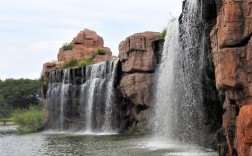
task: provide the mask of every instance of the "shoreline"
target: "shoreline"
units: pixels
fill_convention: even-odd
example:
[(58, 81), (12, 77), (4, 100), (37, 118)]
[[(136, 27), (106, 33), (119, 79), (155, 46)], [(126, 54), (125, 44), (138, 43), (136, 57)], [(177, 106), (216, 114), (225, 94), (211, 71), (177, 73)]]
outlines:
[(4, 126), (17, 125), (13, 122), (5, 122), (1, 121), (0, 124), (0, 126)]

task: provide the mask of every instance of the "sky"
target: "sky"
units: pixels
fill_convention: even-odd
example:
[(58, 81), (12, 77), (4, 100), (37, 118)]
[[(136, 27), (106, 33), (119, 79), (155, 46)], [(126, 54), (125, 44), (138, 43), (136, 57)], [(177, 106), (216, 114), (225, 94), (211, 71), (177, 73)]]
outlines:
[(159, 32), (168, 25), (169, 21), (172, 17), (178, 17), (182, 9), (182, 0), (0, 0), (0, 50), (0, 79), (15, 78), (26, 78), (35, 79), (40, 77), (42, 70), (43, 63), (49, 62), (57, 60), (57, 54), (59, 49), (64, 43), (69, 42), (82, 30), (86, 28), (96, 31), (98, 35), (102, 36), (104, 40), (105, 46), (110, 48), (115, 56), (119, 54), (118, 47), (119, 43), (129, 36), (138, 32), (151, 31), (155, 31)]

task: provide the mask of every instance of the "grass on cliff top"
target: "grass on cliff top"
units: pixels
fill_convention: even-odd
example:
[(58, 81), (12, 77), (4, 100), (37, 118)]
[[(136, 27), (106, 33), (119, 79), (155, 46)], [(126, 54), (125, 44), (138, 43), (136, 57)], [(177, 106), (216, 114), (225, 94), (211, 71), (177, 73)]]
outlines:
[(93, 64), (94, 57), (89, 58), (81, 60), (78, 64), (78, 67), (83, 67)]
[(64, 70), (66, 68), (70, 68), (78, 66), (78, 61), (74, 59), (69, 60), (71, 61), (65, 61), (63, 65)]
[(15, 111), (14, 111), (12, 119), (18, 126), (17, 130), (21, 133), (32, 133), (37, 132), (43, 129), (44, 125), (43, 115), (42, 108), (37, 106), (31, 106), (27, 109), (22, 109), (24, 110), (19, 109)]
[(69, 61), (65, 61), (63, 65), (63, 69), (68, 68), (79, 67), (83, 67), (93, 64), (93, 61), (95, 57), (95, 55), (89, 58), (84, 59), (80, 61), (78, 61), (74, 59), (73, 59)]

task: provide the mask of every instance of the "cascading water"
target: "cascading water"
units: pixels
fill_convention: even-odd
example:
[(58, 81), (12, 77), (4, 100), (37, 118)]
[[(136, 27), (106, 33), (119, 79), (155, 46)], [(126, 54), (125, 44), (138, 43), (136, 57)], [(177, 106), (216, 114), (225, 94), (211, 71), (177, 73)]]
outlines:
[(185, 142), (190, 142), (199, 143), (203, 136), (203, 111), (203, 99), (202, 82), (204, 62), (204, 51), (202, 38), (203, 32), (201, 17), (201, 3), (197, 0), (187, 0), (184, 5), (184, 9), (180, 21), (180, 23), (176, 20), (172, 22), (167, 32), (165, 40), (161, 63), (158, 70), (155, 102), (156, 104), (156, 121), (155, 132), (156, 136), (179, 140)]
[(166, 138), (172, 138), (173, 132), (173, 128), (177, 125), (173, 125), (177, 122), (172, 121), (176, 118), (173, 117), (178, 113), (174, 112), (174, 109), (176, 112), (176, 97), (173, 96), (177, 96), (175, 87), (178, 87), (174, 84), (175, 80), (175, 74), (176, 70), (173, 68), (177, 65), (175, 61), (176, 61), (178, 52), (180, 51), (179, 46), (178, 39), (179, 41), (179, 24), (177, 20), (173, 21), (170, 26), (167, 30), (167, 34), (165, 40), (161, 63), (157, 72), (158, 72), (158, 76), (156, 90), (156, 97), (155, 101), (156, 105), (156, 119), (155, 134), (158, 136), (166, 136)]
[(114, 61), (108, 61), (97, 64), (90, 66), (80, 68), (76, 68), (60, 70), (49, 73), (49, 82), (48, 86), (47, 97), (46, 96), (49, 117), (48, 120), (48, 128), (61, 131), (66, 130), (78, 131), (93, 132), (115, 132), (119, 129), (120, 125), (120, 113), (118, 107), (118, 103), (115, 99), (116, 95), (114, 86), (115, 80), (117, 73), (117, 69), (119, 60)]

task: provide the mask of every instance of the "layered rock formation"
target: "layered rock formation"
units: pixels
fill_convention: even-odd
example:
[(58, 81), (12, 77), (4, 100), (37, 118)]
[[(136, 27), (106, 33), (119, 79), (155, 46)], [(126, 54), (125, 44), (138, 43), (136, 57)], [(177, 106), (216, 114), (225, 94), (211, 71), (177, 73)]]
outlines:
[(225, 155), (227, 152), (230, 155), (234, 155), (245, 156), (249, 155), (249, 149), (252, 144), (251, 118), (252, 86), (252, 41), (251, 37), (252, 31), (252, 0), (241, 0), (237, 1), (231, 0), (216, 0), (217, 15), (216, 23), (211, 32), (211, 43), (213, 60), (215, 67), (216, 85), (219, 91), (225, 99), (223, 106), (225, 112), (223, 116), (222, 132), (220, 134), (224, 139), (220, 140), (221, 150), (220, 155)]
[[(48, 73), (57, 69), (60, 69), (65, 61), (69, 61), (73, 59), (79, 61), (83, 59), (94, 58), (92, 63), (97, 63), (108, 60), (112, 58), (112, 54), (111, 50), (107, 47), (104, 47), (104, 43), (103, 38), (98, 35), (97, 34), (97, 33), (93, 31), (88, 29), (84, 29), (84, 31), (81, 31), (76, 37), (75, 36), (70, 44), (69, 42), (70, 50), (64, 49), (64, 46), (59, 49), (58, 57), (58, 61), (52, 62), (48, 62), (43, 65), (43, 71), (42, 75), (47, 75)], [(98, 50), (101, 49), (105, 51), (105, 54), (101, 55), (99, 55)]]
[(129, 122), (132, 123), (132, 122), (137, 123), (137, 127), (141, 132), (145, 132), (150, 129), (148, 121), (151, 115), (150, 110), (145, 110), (152, 106), (151, 103), (151, 88), (153, 80), (153, 74), (155, 70), (156, 61), (152, 46), (152, 42), (156, 39), (159, 33), (155, 32), (145, 32), (143, 33), (138, 33), (130, 36), (120, 43), (119, 48), (119, 52), (120, 50), (119, 56), (122, 66), (122, 78), (120, 84), (121, 89), (125, 99), (125, 101), (128, 107), (128, 112)]
[(89, 58), (96, 54), (97, 54), (97, 50), (100, 48), (104, 49), (106, 51), (105, 55), (96, 55), (95, 60), (94, 58), (94, 63), (96, 63), (104, 61), (110, 59), (112, 55), (112, 53), (110, 49), (106, 47), (104, 47), (104, 43), (103, 38), (96, 34), (97, 33), (91, 30), (85, 29), (85, 30), (80, 32), (72, 41), (70, 44), (72, 46), (72, 50), (64, 50), (64, 47), (60, 48), (58, 55), (58, 61), (61, 62), (68, 61), (72, 59), (80, 60), (83, 59)]

